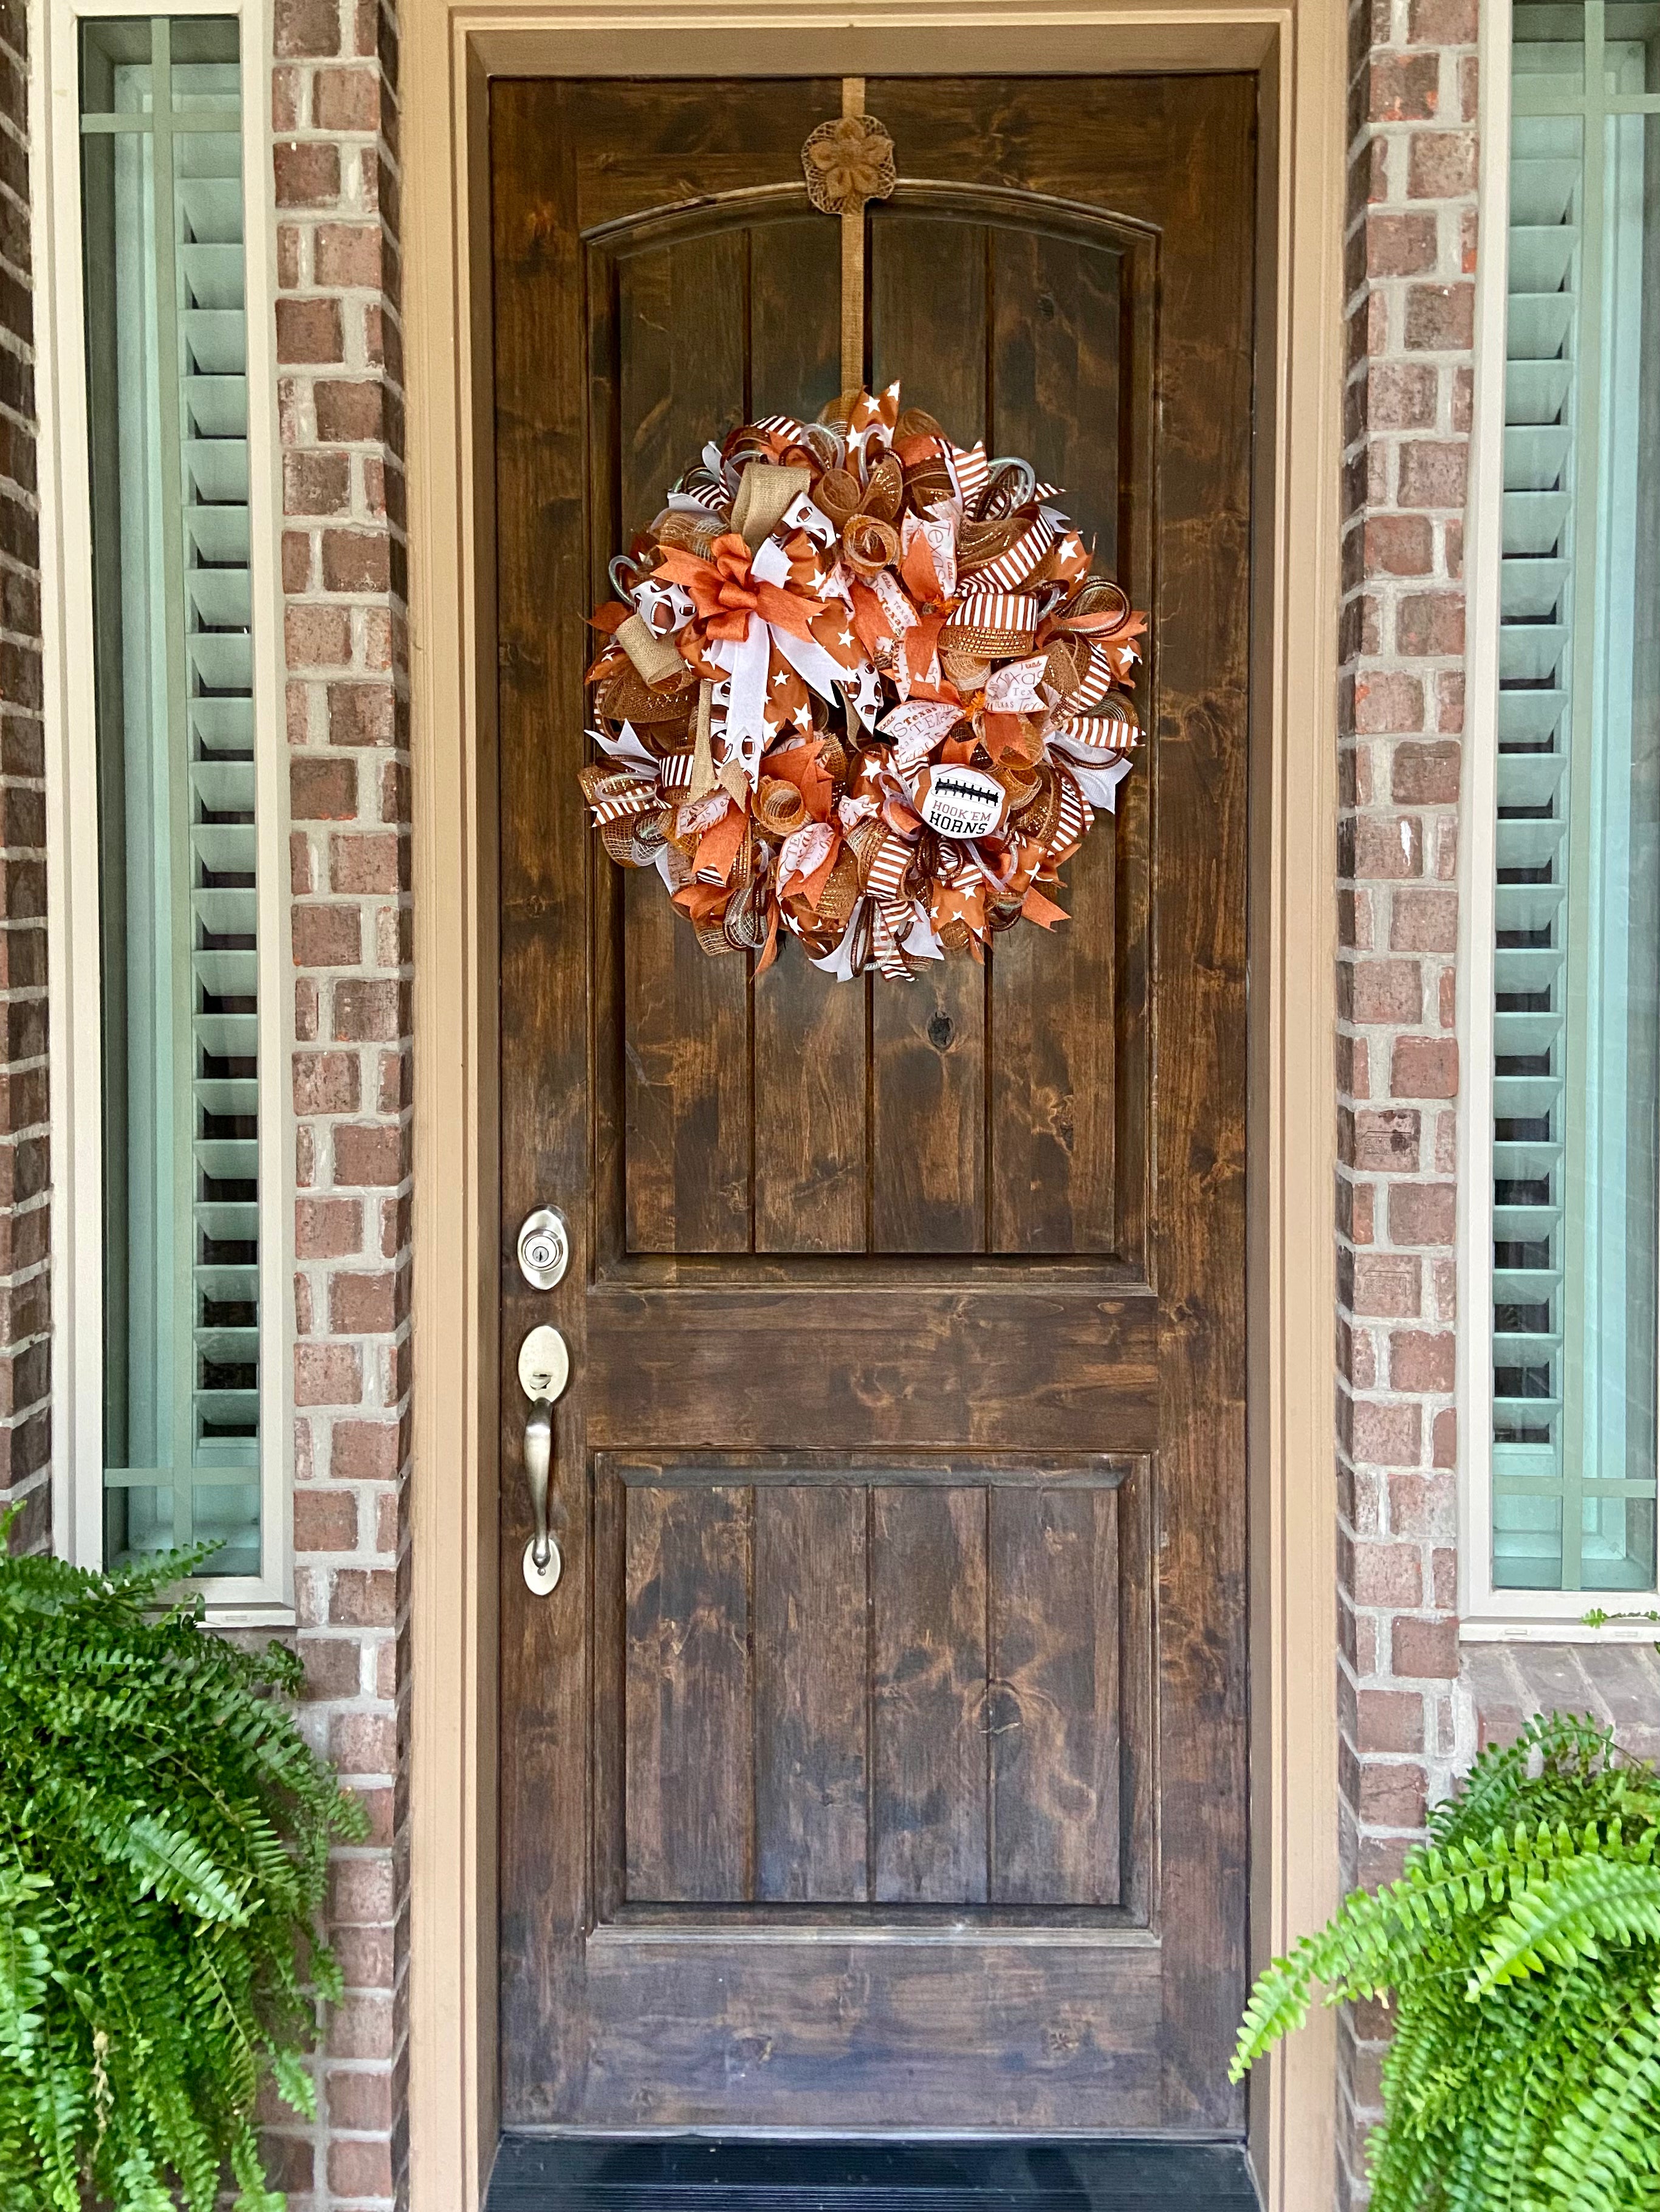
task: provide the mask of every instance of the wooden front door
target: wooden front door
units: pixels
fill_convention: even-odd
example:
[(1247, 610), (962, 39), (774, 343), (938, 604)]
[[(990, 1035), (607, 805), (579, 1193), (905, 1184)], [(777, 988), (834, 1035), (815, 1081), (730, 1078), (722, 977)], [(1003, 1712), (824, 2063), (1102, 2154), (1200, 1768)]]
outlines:
[[(900, 187), (871, 214), (867, 267), (869, 368), (964, 441), (1031, 458), (1153, 623), (1137, 768), (1068, 872), (1073, 921), (900, 982), (837, 983), (788, 946), (770, 970), (703, 954), (653, 873), (619, 872), (594, 845), (581, 793), (588, 608), (606, 595), (605, 565), (710, 436), (771, 410), (810, 418), (838, 389), (839, 225), (807, 207), (799, 149), (842, 101), (837, 81), (497, 82), (491, 100), (498, 540), (502, 1091), (501, 2080), (507, 2125), (1223, 2132), (1243, 2123), (1224, 2071), (1244, 1988), (1247, 1911), (1244, 1328), (1245, 872), (1255, 109), (1250, 79), (872, 80), (866, 98), (896, 141)], [(553, 1516), (567, 1566), (552, 1596), (530, 1595), (519, 1344), (542, 1321), (564, 1331), (573, 1380), (557, 1409)], [(573, 1264), (553, 1291), (530, 1290), (514, 1260), (518, 1223), (542, 1204), (569, 1218)]]

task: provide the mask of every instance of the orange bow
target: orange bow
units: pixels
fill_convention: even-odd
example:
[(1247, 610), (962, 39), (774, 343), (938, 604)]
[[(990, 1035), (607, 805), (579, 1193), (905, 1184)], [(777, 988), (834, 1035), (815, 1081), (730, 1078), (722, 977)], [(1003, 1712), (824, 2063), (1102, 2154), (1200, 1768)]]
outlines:
[(665, 549), (655, 574), (684, 586), (691, 597), (700, 632), (706, 637), (740, 641), (747, 637), (751, 614), (804, 640), (811, 639), (810, 620), (820, 604), (802, 593), (752, 577), (751, 549), (739, 534), (727, 532), (714, 541), (707, 561), (680, 548)]

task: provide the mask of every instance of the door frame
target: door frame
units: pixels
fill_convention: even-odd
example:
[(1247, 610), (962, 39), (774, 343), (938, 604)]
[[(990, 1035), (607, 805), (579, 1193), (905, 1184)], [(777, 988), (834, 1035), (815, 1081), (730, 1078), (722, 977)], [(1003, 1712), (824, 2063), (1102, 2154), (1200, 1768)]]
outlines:
[[(1337, 646), (1347, 13), (1338, 0), (840, 0), (833, 22), (803, 24), (786, 0), (716, 0), (694, 23), (665, 0), (403, 0), (401, 29), (416, 876), (414, 1491), (410, 2118), (412, 2212), (477, 2212), (496, 2142), (496, 1254), (493, 628), (487, 88), (491, 76), (997, 75), (1247, 70), (1258, 76), (1261, 141), (1250, 966), (1249, 1310), (1253, 1966), (1326, 1917), (1338, 1897), (1333, 1387)], [(1325, 2012), (1257, 2073), (1250, 2099), (1250, 2142), (1274, 2212), (1309, 2212), (1330, 2199), (1335, 2114), (1335, 2021)]]

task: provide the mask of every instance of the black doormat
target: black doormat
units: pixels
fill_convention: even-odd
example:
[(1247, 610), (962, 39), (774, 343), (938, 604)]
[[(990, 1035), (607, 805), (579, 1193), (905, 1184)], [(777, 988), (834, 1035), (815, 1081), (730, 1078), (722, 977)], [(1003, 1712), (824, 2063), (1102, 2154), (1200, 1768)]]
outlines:
[(500, 2142), (485, 2212), (1261, 2212), (1244, 2149), (1238, 2145), (1072, 2141), (786, 2142), (769, 2140), (540, 2138), (508, 2135)]

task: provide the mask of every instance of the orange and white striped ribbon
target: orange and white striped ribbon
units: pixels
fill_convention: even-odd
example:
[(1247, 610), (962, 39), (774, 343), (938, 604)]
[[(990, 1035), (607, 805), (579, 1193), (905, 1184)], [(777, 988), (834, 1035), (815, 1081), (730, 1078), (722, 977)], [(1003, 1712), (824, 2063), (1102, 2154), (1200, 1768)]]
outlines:
[(1134, 717), (1127, 712), (1112, 715), (1090, 716), (1068, 713), (1059, 715), (1049, 727), (1049, 736), (1061, 738), (1082, 750), (1116, 757), (1134, 749), (1140, 734)]
[(1073, 779), (1062, 769), (1058, 769), (1059, 806), (1055, 831), (1049, 848), (1049, 856), (1056, 862), (1063, 860), (1082, 842), (1094, 820), (1094, 811)]
[(1035, 632), (1038, 616), (1038, 602), (1035, 596), (1013, 592), (976, 591), (965, 594), (947, 626), (947, 631), (970, 629), (1029, 635)]
[(1034, 573), (1056, 540), (1055, 527), (1041, 515), (1033, 520), (1007, 550), (974, 573), (973, 580), (977, 588), (1011, 592)]

